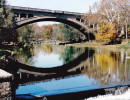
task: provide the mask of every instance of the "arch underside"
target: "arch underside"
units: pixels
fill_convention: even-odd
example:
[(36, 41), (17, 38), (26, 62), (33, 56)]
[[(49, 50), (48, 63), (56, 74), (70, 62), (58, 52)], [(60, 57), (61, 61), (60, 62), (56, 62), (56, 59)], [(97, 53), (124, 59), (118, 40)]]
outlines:
[(23, 20), (16, 23), (15, 28), (18, 28), (28, 24), (35, 23), (35, 22), (48, 21), (60, 22), (71, 26), (78, 30), (86, 36), (88, 34), (85, 32), (86, 28), (84, 24), (83, 26), (83, 23), (80, 22), (73, 19), (69, 19), (68, 17), (68, 19), (66, 18), (62, 19), (64, 18), (50, 17), (34, 17), (32, 18)]

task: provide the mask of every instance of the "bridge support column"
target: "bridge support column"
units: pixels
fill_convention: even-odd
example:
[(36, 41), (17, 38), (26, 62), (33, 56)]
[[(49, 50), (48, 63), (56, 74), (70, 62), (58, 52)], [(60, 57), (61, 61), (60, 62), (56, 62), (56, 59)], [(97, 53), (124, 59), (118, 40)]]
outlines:
[(22, 73), (20, 73), (20, 79), (22, 79)]
[(80, 21), (81, 23), (81, 18)]
[(21, 19), (21, 17), (19, 13), (18, 15), (18, 21), (22, 20)]
[(28, 14), (27, 13), (26, 18), (28, 18)]
[(29, 78), (29, 74), (27, 74), (27, 78)]

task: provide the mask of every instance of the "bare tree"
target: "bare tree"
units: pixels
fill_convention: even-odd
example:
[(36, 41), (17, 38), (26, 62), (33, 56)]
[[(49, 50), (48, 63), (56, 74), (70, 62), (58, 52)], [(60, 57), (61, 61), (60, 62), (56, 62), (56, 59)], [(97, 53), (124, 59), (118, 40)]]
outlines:
[[(126, 33), (126, 38), (128, 37), (127, 34), (128, 34), (127, 32), (130, 25), (128, 25), (130, 17), (130, 0), (100, 0), (100, 2), (95, 2), (91, 8), (91, 12), (93, 13), (87, 13), (84, 17), (85, 22), (87, 26), (91, 26), (90, 25), (94, 27), (94, 25), (97, 25), (97, 30), (98, 28), (98, 23), (102, 20), (106, 20), (111, 24), (113, 24), (113, 22), (116, 26), (116, 28), (120, 36), (123, 36), (119, 33), (123, 32), (121, 33)], [(93, 31), (94, 29), (93, 30), (90, 28), (89, 27), (89, 32), (90, 30)]]
[[(98, 28), (98, 24), (101, 20), (101, 15), (102, 14), (98, 13), (99, 7), (99, 2), (95, 2), (90, 8), (89, 6), (89, 12), (85, 15), (84, 15), (83, 19), (85, 20), (85, 24), (89, 27), (87, 31), (92, 32), (96, 31)], [(97, 27), (96, 28), (96, 26), (97, 26)]]
[(128, 24), (130, 16), (130, 1), (128, 0), (101, 0), (100, 4), (99, 13), (105, 17), (108, 21), (110, 23), (115, 23), (118, 31), (118, 32), (122, 31), (120, 30), (124, 28), (121, 27), (125, 27), (126, 31), (125, 29), (126, 35), (126, 41), (128, 42), (127, 38)]

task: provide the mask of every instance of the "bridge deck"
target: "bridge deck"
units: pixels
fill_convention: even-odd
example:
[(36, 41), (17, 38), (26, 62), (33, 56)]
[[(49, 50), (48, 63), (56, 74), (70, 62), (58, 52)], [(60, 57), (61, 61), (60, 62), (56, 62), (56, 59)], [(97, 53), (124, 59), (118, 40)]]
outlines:
[(14, 9), (19, 10), (24, 10), (29, 11), (42, 12), (46, 12), (51, 13), (49, 12), (54, 13), (59, 13), (73, 15), (80, 15), (78, 16), (83, 15), (84, 15), (84, 13), (72, 12), (67, 11), (55, 10), (44, 9), (34, 8), (27, 7), (13, 6), (9, 6), (11, 9), (16, 10)]

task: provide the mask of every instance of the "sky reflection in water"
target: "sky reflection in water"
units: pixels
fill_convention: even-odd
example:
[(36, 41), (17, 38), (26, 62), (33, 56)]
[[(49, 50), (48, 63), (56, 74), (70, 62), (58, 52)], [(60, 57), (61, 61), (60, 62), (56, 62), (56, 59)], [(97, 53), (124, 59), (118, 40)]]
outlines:
[[(126, 59), (129, 55), (130, 57), (130, 53), (128, 50), (127, 52), (121, 51), (122, 52), (116, 51), (112, 51), (101, 49), (89, 49), (91, 48), (87, 49), (89, 56), (92, 50), (96, 53), (92, 54), (89, 58), (86, 54), (86, 59), (80, 59), (82, 63), (78, 64), (84, 66), (83, 68), (80, 68), (81, 73), (76, 75), (76, 74), (72, 76), (68, 76), (62, 79), (56, 80), (51, 80), (47, 82), (38, 82), (33, 84), (31, 83), (23, 86), (19, 86), (17, 90), (16, 89), (16, 94), (26, 94), (30, 93), (34, 95), (40, 94), (41, 95), (46, 95), (59, 94), (71, 92), (88, 90), (91, 89), (95, 89), (110, 86), (122, 84), (130, 84), (130, 59)], [(28, 61), (31, 61), (30, 64), (39, 67), (53, 67), (60, 66), (66, 63), (68, 63), (72, 61), (78, 57), (80, 55), (84, 53), (85, 49), (85, 48), (66, 47), (62, 46), (63, 47), (57, 46), (46, 46), (50, 48), (45, 48), (45, 44), (44, 46), (38, 47), (40, 48), (34, 47), (32, 54), (31, 60), (27, 60), (19, 59), (21, 57), (25, 57), (20, 55), (16, 57), (24, 63), (28, 63)], [(78, 66), (73, 67), (77, 69)]]
[(38, 94), (42, 95), (46, 95), (59, 94), (73, 92), (77, 91), (86, 90), (86, 89), (89, 90), (94, 88), (98, 88), (98, 84), (92, 84), (94, 81), (95, 80), (91, 78), (90, 80), (86, 75), (78, 75), (80, 76), (71, 77), (63, 79), (57, 80), (56, 81), (54, 80), (47, 82), (41, 82), (33, 84), (30, 84), (25, 86), (21, 86), (16, 90), (16, 94), (27, 94), (40, 95)]
[(40, 51), (37, 55), (32, 58), (34, 63), (32, 65), (37, 67), (44, 68), (54, 67), (63, 65), (64, 62), (62, 58), (61, 60), (61, 56), (58, 54), (53, 53), (49, 54), (48, 54), (44, 52)]

